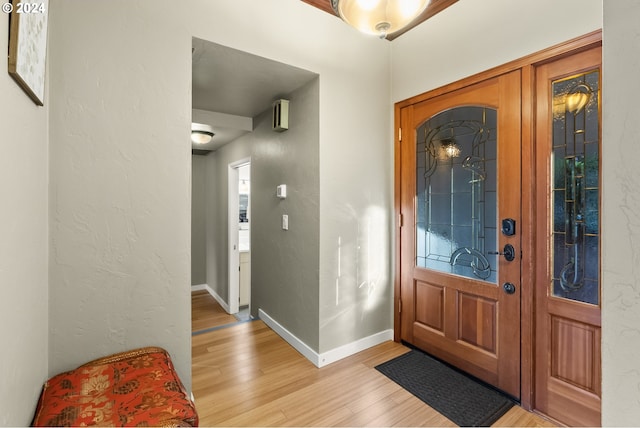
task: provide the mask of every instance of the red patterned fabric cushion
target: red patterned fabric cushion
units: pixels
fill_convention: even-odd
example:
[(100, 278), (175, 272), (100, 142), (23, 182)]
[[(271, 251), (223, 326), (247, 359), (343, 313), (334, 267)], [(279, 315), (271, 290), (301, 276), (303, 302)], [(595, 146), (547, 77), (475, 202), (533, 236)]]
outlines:
[(168, 353), (160, 348), (143, 348), (96, 360), (71, 371), (54, 376), (45, 383), (32, 426), (197, 426), (198, 418), (195, 409), (174, 369)]

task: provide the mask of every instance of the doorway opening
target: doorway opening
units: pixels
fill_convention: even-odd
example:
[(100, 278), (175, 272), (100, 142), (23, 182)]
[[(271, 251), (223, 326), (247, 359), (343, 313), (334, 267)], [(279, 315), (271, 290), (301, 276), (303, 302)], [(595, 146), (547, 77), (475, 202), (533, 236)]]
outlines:
[(250, 176), (251, 168), (250, 159), (246, 158), (229, 164), (228, 177), (228, 204), (229, 280), (228, 284), (229, 312), (243, 319), (250, 319), (251, 271), (251, 240), (250, 221), (251, 217), (250, 190)]

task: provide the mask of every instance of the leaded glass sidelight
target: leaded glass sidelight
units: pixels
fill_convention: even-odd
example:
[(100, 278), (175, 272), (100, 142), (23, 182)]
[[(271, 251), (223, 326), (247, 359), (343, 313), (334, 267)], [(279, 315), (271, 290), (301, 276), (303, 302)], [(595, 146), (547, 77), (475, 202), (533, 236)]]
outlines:
[(496, 283), (497, 273), (497, 257), (487, 253), (497, 248), (497, 198), (496, 131), (497, 111), (490, 108), (470, 106), (451, 109), (440, 113), (430, 118), (417, 129), (416, 214), (416, 266), (459, 275), (475, 279)]
[(599, 305), (599, 95), (599, 71), (595, 70), (573, 77), (552, 82), (553, 107), (552, 132), (552, 206), (553, 246), (552, 251), (553, 275), (552, 292), (554, 296)]

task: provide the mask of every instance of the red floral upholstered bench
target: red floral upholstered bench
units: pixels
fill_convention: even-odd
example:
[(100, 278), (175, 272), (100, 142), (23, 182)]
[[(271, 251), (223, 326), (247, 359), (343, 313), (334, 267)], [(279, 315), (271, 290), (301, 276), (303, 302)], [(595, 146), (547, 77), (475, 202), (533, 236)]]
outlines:
[(32, 426), (198, 426), (198, 418), (195, 407), (175, 371), (169, 355), (163, 348), (148, 347), (116, 354), (95, 360), (81, 366), (76, 369), (54, 376), (45, 383), (34, 417)]

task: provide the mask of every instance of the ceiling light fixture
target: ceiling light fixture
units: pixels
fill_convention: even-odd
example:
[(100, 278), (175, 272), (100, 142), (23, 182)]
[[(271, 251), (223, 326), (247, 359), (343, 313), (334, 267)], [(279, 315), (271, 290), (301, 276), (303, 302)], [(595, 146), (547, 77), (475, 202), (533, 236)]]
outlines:
[(377, 35), (382, 38), (403, 28), (409, 24), (419, 15), (424, 11), (430, 0), (331, 0), (331, 4), (333, 9), (345, 22), (363, 32), (368, 34)]
[(191, 139), (192, 143), (200, 145), (209, 143), (212, 139), (214, 135), (213, 128), (206, 124), (192, 123), (191, 132)]

